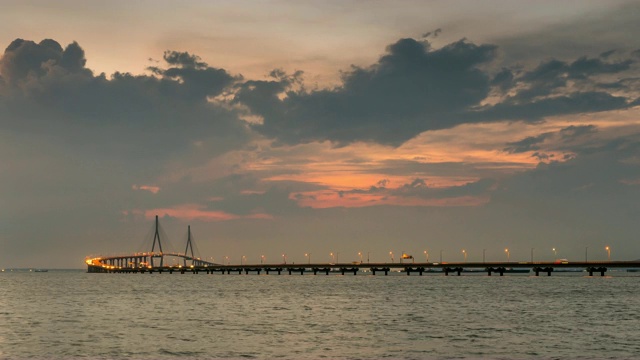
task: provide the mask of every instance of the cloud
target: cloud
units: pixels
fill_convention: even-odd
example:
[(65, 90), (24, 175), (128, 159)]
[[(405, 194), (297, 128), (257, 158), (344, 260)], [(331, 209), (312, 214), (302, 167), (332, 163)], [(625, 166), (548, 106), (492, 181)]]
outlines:
[(179, 206), (168, 208), (157, 208), (146, 210), (143, 215), (148, 219), (152, 219), (156, 216), (177, 218), (182, 220), (210, 222), (221, 221), (226, 221), (244, 219), (256, 219), (267, 220), (272, 218), (270, 215), (262, 213), (255, 213), (242, 216), (221, 211), (206, 210), (201, 205), (195, 204), (184, 204)]
[(467, 123), (513, 121), (537, 122), (553, 116), (623, 109), (633, 106), (637, 95), (635, 60), (627, 53), (595, 58), (583, 55), (572, 61), (546, 60), (529, 70), (516, 66), (505, 66), (493, 75), (490, 65), (498, 58), (498, 46), (489, 44), (477, 45), (464, 39), (436, 49), (426, 40), (402, 39), (390, 45), (376, 63), (368, 67), (353, 66), (342, 74), (342, 85), (331, 89), (308, 90), (301, 81), (300, 74), (289, 76), (282, 75), (270, 81), (248, 81), (240, 84), (232, 103), (245, 105), (253, 115), (258, 116), (264, 121), (252, 125), (253, 129), (282, 143), (294, 144), (328, 140), (339, 146), (359, 141), (398, 146), (426, 131), (450, 128)]
[[(376, 64), (365, 68), (355, 66), (343, 73), (341, 86), (334, 89), (307, 91), (303, 89), (298, 91), (288, 90), (292, 80), (288, 78), (278, 81), (246, 82), (236, 96), (235, 101), (246, 105), (255, 113), (265, 118), (263, 124), (253, 126), (256, 130), (286, 143), (301, 143), (326, 140), (342, 143), (357, 141), (372, 141), (384, 144), (398, 145), (425, 130), (450, 127), (456, 124), (453, 115), (463, 113), (464, 109), (476, 105), (489, 94), (489, 76), (477, 68), (495, 57), (496, 47), (492, 45), (478, 45), (462, 40), (438, 49), (432, 49), (429, 42), (410, 39), (402, 39), (387, 47), (387, 53), (381, 57)], [(281, 99), (277, 96), (286, 92), (286, 97)]]
[[(336, 202), (335, 206), (352, 206), (355, 199), (357, 206), (363, 206), (363, 204), (376, 205), (389, 204), (399, 206), (475, 206), (484, 203), (497, 182), (492, 179), (482, 179), (459, 185), (440, 187), (429, 186), (426, 179), (416, 178), (409, 182), (396, 187), (387, 187), (388, 181), (381, 180), (376, 186), (372, 186), (367, 189), (355, 189), (336, 192), (341, 201)], [(326, 202), (322, 207), (327, 207)], [(318, 200), (314, 198), (308, 200)]]
[(565, 147), (577, 139), (597, 132), (595, 125), (582, 125), (578, 126), (572, 125), (562, 129), (557, 132), (548, 132), (535, 136), (531, 136), (516, 142), (510, 142), (504, 151), (511, 153), (520, 153), (539, 150), (541, 149), (541, 144), (547, 140), (555, 138), (557, 141), (561, 141)]
[(155, 74), (160, 75), (167, 79), (175, 80), (179, 80), (181, 85), (181, 91), (177, 93), (188, 98), (193, 98), (200, 99), (208, 97), (214, 97), (221, 94), (223, 90), (230, 86), (234, 81), (242, 79), (239, 77), (233, 78), (226, 70), (209, 67), (206, 63), (200, 61), (199, 57), (186, 52), (166, 51), (163, 57), (166, 63), (173, 66), (167, 69), (163, 69), (156, 67), (148, 67)]
[(69, 45), (64, 49), (55, 41), (50, 39), (46, 39), (37, 44), (35, 42), (21, 39), (16, 39), (7, 47), (0, 63), (0, 72), (7, 83), (15, 86), (39, 79), (44, 77), (55, 70), (62, 71), (69, 73), (83, 73), (90, 76), (91, 72), (84, 68), (86, 61), (84, 52), (76, 42)]
[[(128, 159), (126, 165), (135, 172), (149, 174), (152, 169), (157, 173), (168, 159), (181, 156), (183, 160), (203, 161), (198, 152), (211, 156), (241, 147), (250, 139), (247, 129), (232, 110), (209, 101), (210, 97), (218, 95), (239, 78), (230, 75), (224, 70), (210, 67), (188, 53), (166, 52), (165, 57), (168, 68), (155, 67), (151, 75), (133, 75), (126, 73), (115, 73), (109, 78), (102, 74), (96, 76), (85, 65), (85, 54), (80, 45), (74, 42), (63, 49), (56, 41), (48, 39), (39, 43), (18, 39), (8, 46), (0, 61), (0, 72), (5, 82), (0, 82), (0, 130), (29, 134), (47, 133), (51, 141), (72, 143), (82, 152), (100, 159)], [(134, 181), (153, 181), (148, 178)]]

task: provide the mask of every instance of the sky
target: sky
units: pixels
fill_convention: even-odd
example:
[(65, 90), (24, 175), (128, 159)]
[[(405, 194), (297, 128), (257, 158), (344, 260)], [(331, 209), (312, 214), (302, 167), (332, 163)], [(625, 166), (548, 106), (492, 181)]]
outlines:
[(200, 257), (217, 262), (258, 263), (263, 255), (268, 263), (291, 262), (322, 262), (359, 260), (358, 252), (373, 262), (386, 262), (405, 253), (426, 261), (477, 261), (504, 261), (506, 248), (512, 261), (550, 261), (556, 258), (606, 260), (609, 245), (611, 260), (640, 260), (640, 2), (636, 1), (264, 1), (108, 1), (8, 1), (0, 14), (0, 43), (6, 48), (0, 56), (0, 267), (82, 268), (86, 256), (121, 254), (151, 250), (154, 217), (159, 215), (166, 250), (184, 251), (188, 224)]

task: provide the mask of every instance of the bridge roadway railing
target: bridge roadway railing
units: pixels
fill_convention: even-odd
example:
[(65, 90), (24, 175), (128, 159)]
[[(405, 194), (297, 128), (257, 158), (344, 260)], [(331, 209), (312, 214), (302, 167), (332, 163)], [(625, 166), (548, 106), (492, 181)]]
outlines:
[[(436, 263), (431, 262), (417, 263), (364, 263), (356, 262), (350, 263), (258, 264), (223, 265), (205, 261), (176, 253), (137, 253), (131, 255), (90, 258), (86, 260), (89, 272), (116, 273), (147, 273), (178, 272), (183, 273), (190, 272), (194, 274), (203, 273), (212, 274), (218, 272), (224, 274), (242, 273), (269, 274), (303, 274), (307, 273), (320, 274), (338, 273), (343, 274), (356, 274), (362, 270), (369, 271), (372, 275), (381, 274), (387, 275), (393, 271), (400, 272), (408, 274), (441, 273), (445, 275), (454, 274), (460, 275), (465, 272), (485, 272), (490, 276), (495, 273), (500, 275), (518, 272), (528, 272), (533, 273), (537, 276), (541, 273), (550, 276), (553, 271), (566, 271), (570, 269), (577, 271), (587, 271), (591, 277), (594, 273), (599, 273), (602, 277), (610, 268), (617, 268), (640, 269), (640, 261), (604, 261), (570, 262), (462, 262)], [(189, 266), (176, 265), (172, 266), (151, 266), (149, 261), (152, 257), (171, 256), (185, 259), (194, 263)]]

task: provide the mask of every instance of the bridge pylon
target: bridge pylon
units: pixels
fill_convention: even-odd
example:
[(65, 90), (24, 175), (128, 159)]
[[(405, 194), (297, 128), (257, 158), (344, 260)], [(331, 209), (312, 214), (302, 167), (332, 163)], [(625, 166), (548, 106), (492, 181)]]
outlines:
[[(154, 266), (153, 262), (153, 258), (156, 257), (160, 257), (160, 267), (164, 266), (163, 265), (163, 259), (164, 259), (161, 241), (159, 233), (159, 224), (158, 215), (156, 215), (155, 220), (155, 231), (154, 238), (151, 251), (153, 253), (150, 257), (151, 266), (153, 267)], [(160, 251), (160, 255), (158, 256), (154, 255), (155, 245), (156, 247), (156, 241), (157, 243)]]
[(185, 268), (187, 265), (186, 261), (187, 263), (188, 252), (190, 249), (192, 264), (194, 264), (195, 260), (193, 245), (191, 237), (190, 224), (188, 227), (188, 234), (184, 256), (183, 261), (184, 259), (184, 264)]

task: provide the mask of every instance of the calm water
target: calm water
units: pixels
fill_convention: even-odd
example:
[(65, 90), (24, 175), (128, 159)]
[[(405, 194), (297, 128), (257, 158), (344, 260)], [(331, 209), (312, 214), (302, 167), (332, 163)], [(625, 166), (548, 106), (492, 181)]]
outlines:
[(154, 359), (158, 358), (221, 359), (255, 358), (260, 359), (416, 359), (471, 358), (510, 359), (518, 358), (599, 359), (640, 358), (640, 277), (632, 273), (613, 273), (613, 277), (585, 277), (581, 274), (532, 277), (524, 275), (496, 276), (382, 276), (296, 275), (88, 274), (81, 271), (50, 271), (46, 273), (0, 272), (0, 358), (31, 358)]

